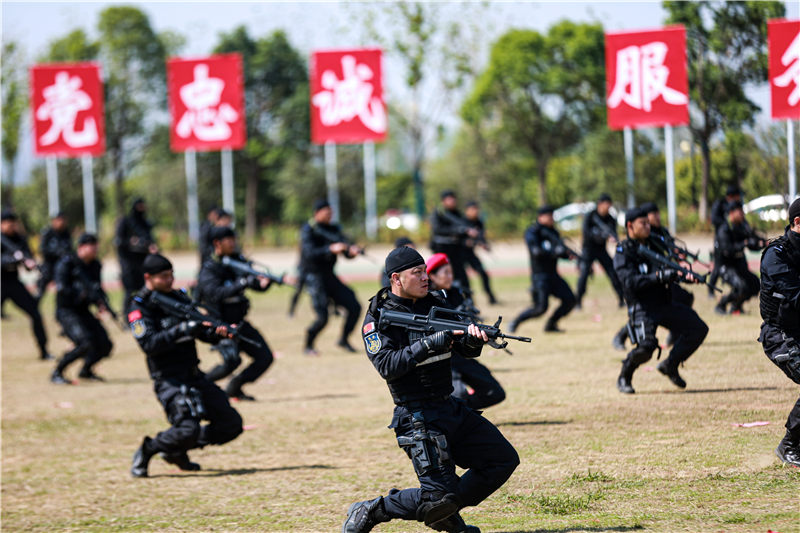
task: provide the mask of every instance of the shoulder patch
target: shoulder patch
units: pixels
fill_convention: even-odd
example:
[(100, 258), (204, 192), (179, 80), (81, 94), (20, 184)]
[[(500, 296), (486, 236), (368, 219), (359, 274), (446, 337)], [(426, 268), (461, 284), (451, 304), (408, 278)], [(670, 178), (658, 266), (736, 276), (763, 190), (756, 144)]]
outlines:
[(146, 327), (143, 321), (140, 319), (132, 322), (130, 327), (135, 338), (138, 339), (144, 335), (146, 331)]
[(375, 330), (375, 323), (376, 322), (372, 321), (363, 326), (362, 331), (363, 335), (367, 335)]
[(368, 353), (373, 355), (377, 353), (380, 349), (382, 345), (381, 341), (380, 336), (376, 331), (364, 337), (365, 346)]
[(134, 309), (134, 310), (128, 313), (128, 322), (131, 323), (142, 318), (142, 314), (140, 310), (138, 309)]

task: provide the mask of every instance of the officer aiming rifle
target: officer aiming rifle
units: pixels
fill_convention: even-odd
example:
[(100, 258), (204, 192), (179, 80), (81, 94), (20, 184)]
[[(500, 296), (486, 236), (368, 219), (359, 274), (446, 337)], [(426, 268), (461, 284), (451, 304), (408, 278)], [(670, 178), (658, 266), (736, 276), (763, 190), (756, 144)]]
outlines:
[(663, 267), (662, 271), (665, 272), (664, 279), (669, 278), (673, 280), (682, 281), (692, 283), (704, 284), (717, 291), (722, 292), (719, 288), (710, 285), (707, 279), (707, 275), (703, 275), (695, 272), (689, 268), (685, 268), (662, 255), (641, 244), (637, 247), (637, 253), (643, 257), (649, 259)]
[(255, 261), (247, 262), (235, 259), (229, 256), (225, 256), (221, 258), (221, 263), (243, 276), (250, 276), (254, 278), (264, 277), (268, 279), (269, 281), (278, 285), (286, 285), (293, 286), (288, 280), (286, 275), (277, 276), (265, 270), (254, 268), (254, 265), (263, 266)]

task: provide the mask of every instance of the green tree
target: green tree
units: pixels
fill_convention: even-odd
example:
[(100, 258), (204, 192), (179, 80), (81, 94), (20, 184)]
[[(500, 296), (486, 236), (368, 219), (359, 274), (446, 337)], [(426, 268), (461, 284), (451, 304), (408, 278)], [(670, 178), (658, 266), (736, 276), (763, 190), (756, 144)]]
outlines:
[(2, 94), (2, 156), (5, 167), (3, 174), (8, 176), (8, 180), (2, 190), (3, 204), (7, 206), (12, 204), (13, 200), (14, 177), (14, 162), (18, 153), (20, 138), (20, 131), (23, 115), (28, 105), (26, 75), (24, 68), (24, 59), (18, 44), (13, 41), (9, 41), (3, 44), (0, 80), (0, 90)]
[(785, 6), (780, 2), (715, 2), (706, 1), (696, 2), (665, 1), (663, 5), (668, 14), (667, 23), (686, 26), (691, 120), (690, 128), (694, 139), (700, 145), (702, 158), (702, 175), (699, 205), (699, 216), (702, 221), (707, 220), (707, 214), (712, 162), (710, 140), (720, 130), (734, 131), (752, 123), (759, 107), (746, 96), (744, 89), (748, 83), (763, 83), (767, 76), (767, 58), (766, 23), (768, 19), (784, 16)]
[(535, 162), (538, 185), (537, 196), (540, 203), (547, 203), (547, 169), (551, 158), (575, 146), (584, 134), (601, 124), (604, 117), (604, 34), (600, 24), (577, 24), (567, 21), (563, 21), (550, 28), (546, 35), (533, 30), (511, 30), (499, 38), (492, 48), (488, 67), (477, 80), (472, 92), (462, 107), (463, 118), (486, 134), (501, 131), (521, 150), (532, 156)]

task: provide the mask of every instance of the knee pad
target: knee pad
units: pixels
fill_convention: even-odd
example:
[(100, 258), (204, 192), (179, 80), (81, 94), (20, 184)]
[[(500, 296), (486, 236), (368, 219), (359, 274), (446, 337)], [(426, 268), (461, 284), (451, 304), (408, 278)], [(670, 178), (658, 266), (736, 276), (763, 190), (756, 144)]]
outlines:
[(632, 364), (638, 366), (651, 359), (653, 353), (658, 347), (656, 339), (651, 337), (638, 344), (629, 354), (629, 359)]

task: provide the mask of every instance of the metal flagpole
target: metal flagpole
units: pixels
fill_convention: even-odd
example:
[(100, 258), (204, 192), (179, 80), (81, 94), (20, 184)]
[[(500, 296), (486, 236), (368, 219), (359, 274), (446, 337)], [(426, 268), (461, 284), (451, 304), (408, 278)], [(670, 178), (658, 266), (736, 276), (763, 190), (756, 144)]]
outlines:
[(665, 140), (665, 151), (666, 167), (668, 219), (670, 232), (676, 234), (676, 209), (675, 186), (673, 139), (673, 130), (671, 125), (667, 124), (664, 128)]
[(633, 145), (633, 135), (631, 127), (625, 127), (623, 131), (624, 133), (624, 147), (626, 164), (627, 192), (627, 207), (631, 208), (635, 206), (634, 187)]
[(197, 179), (196, 168), (196, 154), (194, 149), (187, 149), (185, 152), (185, 164), (187, 188), (187, 203), (188, 217), (189, 237), (191, 242), (196, 243), (199, 238), (198, 213)]
[(788, 167), (789, 175), (788, 173), (789, 189), (789, 204), (797, 197), (796, 175), (795, 160), (795, 154), (794, 125), (793, 120), (787, 120), (787, 138), (788, 160)]
[(97, 224), (95, 208), (95, 202), (93, 178), (93, 159), (91, 155), (86, 154), (81, 157), (84, 214), (85, 228), (87, 233), (97, 234)]
[(221, 150), (222, 182), (222, 201), (223, 207), (235, 220), (234, 211), (234, 192), (233, 169), (233, 165), (232, 152), (230, 148), (224, 148)]
[(333, 221), (338, 223), (340, 214), (339, 207), (339, 199), (337, 171), (336, 148), (336, 144), (331, 141), (327, 141), (324, 146), (325, 162), (325, 172), (327, 191), (327, 198), (333, 210)]
[(366, 234), (369, 239), (374, 239), (377, 235), (378, 228), (377, 211), (376, 177), (375, 158), (375, 146), (373, 141), (369, 140), (363, 144), (364, 154), (364, 182), (366, 213)]
[(57, 214), (60, 211), (59, 202), (57, 158), (53, 156), (46, 158), (46, 171), (47, 183), (48, 205), (48, 213), (51, 218)]

